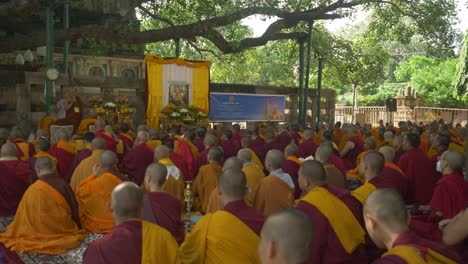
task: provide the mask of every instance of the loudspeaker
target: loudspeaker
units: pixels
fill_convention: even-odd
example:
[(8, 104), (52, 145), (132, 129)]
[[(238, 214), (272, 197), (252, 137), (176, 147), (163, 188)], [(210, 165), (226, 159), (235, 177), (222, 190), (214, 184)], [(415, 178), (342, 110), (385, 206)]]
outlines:
[(386, 101), (386, 110), (389, 112), (396, 112), (397, 110), (397, 100), (394, 98), (388, 98)]

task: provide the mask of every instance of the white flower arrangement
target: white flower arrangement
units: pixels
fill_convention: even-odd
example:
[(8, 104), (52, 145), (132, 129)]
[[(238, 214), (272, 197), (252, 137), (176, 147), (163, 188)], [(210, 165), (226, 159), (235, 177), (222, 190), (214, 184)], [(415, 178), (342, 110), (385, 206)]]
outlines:
[(116, 104), (112, 102), (109, 102), (104, 105), (104, 106), (108, 108), (115, 108), (116, 106)]
[(178, 117), (181, 115), (178, 113), (174, 112), (169, 115), (172, 117)]
[(182, 108), (178, 111), (181, 113), (185, 113), (184, 114), (189, 112), (188, 109), (184, 108)]

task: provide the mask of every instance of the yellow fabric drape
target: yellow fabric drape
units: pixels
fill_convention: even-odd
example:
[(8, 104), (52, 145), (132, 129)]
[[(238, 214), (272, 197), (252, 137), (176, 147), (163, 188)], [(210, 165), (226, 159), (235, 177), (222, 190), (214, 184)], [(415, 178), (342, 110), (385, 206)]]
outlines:
[(146, 56), (147, 63), (146, 64), (147, 70), (148, 100), (147, 104), (146, 121), (147, 126), (152, 127), (159, 127), (159, 115), (162, 108), (163, 100), (163, 89), (162, 76), (163, 68), (162, 64), (152, 62), (147, 58), (150, 56)]
[(249, 263), (261, 263), (258, 254), (259, 236), (255, 233), (245, 224), (239, 219), (228, 212), (222, 210), (212, 214), (207, 214), (196, 224), (194, 229), (186, 238), (184, 242), (181, 246), (181, 263), (200, 263), (211, 264), (224, 263), (228, 264)]
[(411, 246), (404, 245), (400, 245), (391, 249), (382, 256), (396, 255), (400, 257), (408, 263), (415, 264), (455, 264), (456, 262), (442, 255), (435, 251), (428, 249), (428, 253), (425, 259), (423, 259), (417, 249)]
[(359, 245), (365, 243), (365, 232), (360, 224), (349, 208), (338, 198), (322, 187), (318, 187), (313, 189), (304, 197), (300, 200), (306, 202), (316, 207), (328, 220), (331, 226), (335, 232), (343, 247), (348, 254), (353, 253)]
[(352, 192), (352, 196), (354, 197), (362, 203), (360, 204), (364, 204), (365, 201), (371, 192), (375, 191), (378, 188), (372, 184), (368, 182), (366, 182), (366, 183), (358, 188)]
[(179, 255), (178, 244), (170, 233), (163, 228), (157, 225), (144, 221), (142, 221), (142, 263), (180, 263), (179, 259)]
[(210, 68), (206, 66), (202, 68), (193, 68), (192, 80), (193, 90), (193, 99), (192, 104), (198, 107), (207, 111), (209, 110), (209, 70)]

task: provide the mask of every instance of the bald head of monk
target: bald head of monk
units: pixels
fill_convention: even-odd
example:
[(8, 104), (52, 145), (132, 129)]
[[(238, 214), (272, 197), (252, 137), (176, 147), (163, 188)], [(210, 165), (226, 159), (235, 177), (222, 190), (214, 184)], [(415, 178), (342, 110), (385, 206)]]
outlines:
[(223, 202), (223, 206), (225, 206), (229, 203), (234, 201), (243, 200), (246, 192), (247, 187), (247, 183), (246, 178), (244, 173), (239, 169), (232, 168), (232, 169), (225, 169), (218, 179), (218, 194)]
[(395, 156), (395, 152), (393, 148), (388, 146), (384, 146), (379, 149), (379, 152), (384, 156), (385, 162), (393, 162)]
[(44, 152), (48, 152), (50, 148), (50, 144), (48, 140), (46, 139), (40, 139), (37, 145), (38, 150)]
[(239, 150), (237, 157), (241, 160), (243, 164), (248, 163), (252, 161), (252, 154), (250, 150), (246, 148)]
[(98, 137), (96, 137), (92, 140), (91, 144), (93, 151), (98, 150), (104, 150), (106, 145), (106, 141), (102, 138)]
[(43, 156), (45, 157), (40, 157), (36, 159), (35, 164), (35, 168), (38, 178), (40, 179), (47, 175), (50, 175), (55, 173), (55, 167), (54, 163), (50, 157), (49, 157)]
[(103, 171), (106, 172), (111, 171), (116, 168), (118, 161), (117, 155), (114, 152), (110, 151), (107, 150), (102, 153), (100, 157), (100, 164)]
[(224, 156), (224, 152), (223, 152), (222, 148), (218, 147), (214, 147), (210, 149), (208, 153), (208, 161), (211, 163), (215, 163), (219, 164), (221, 163)]
[(292, 264), (304, 263), (309, 258), (313, 241), (314, 228), (311, 219), (304, 213), (296, 209), (287, 209), (275, 213), (268, 217), (262, 228), (259, 249), (259, 254), (262, 264), (281, 264), (285, 263)]
[(325, 142), (321, 144), (320, 144), (316, 151), (316, 157), (315, 155), (316, 160), (322, 163), (322, 164), (326, 164), (329, 163), (333, 155), (333, 150), (332, 146), (330, 142)]
[(113, 190), (111, 196), (111, 201), (110, 208), (113, 213), (116, 225), (120, 225), (122, 223), (131, 219), (136, 219), (140, 218), (141, 212), (143, 205), (143, 191), (134, 183), (129, 181), (118, 184)]
[(385, 159), (382, 153), (381, 153), (377, 151), (371, 151), (367, 153), (366, 153), (362, 159), (360, 164), (359, 165), (359, 172), (360, 176), (364, 178), (368, 181), (377, 176), (378, 176), (384, 167), (385, 163)]
[(150, 139), (150, 134), (148, 132), (144, 131), (139, 131), (137, 135), (137, 140), (139, 144), (145, 143), (149, 141)]
[(419, 148), (420, 144), (420, 137), (418, 134), (412, 133), (408, 133), (403, 136), (402, 147), (404, 151), (409, 151), (407, 150), (415, 149)]
[(149, 129), (146, 125), (142, 124), (140, 125), (138, 125), (137, 130), (137, 132), (143, 131), (147, 131), (148, 133)]
[(368, 140), (367, 138), (364, 144), (365, 149), (368, 150), (375, 150), (377, 148), (377, 144), (376, 140), (372, 138), (368, 138)]
[(303, 139), (306, 140), (307, 140), (313, 137), (315, 133), (314, 130), (310, 129), (305, 129), (303, 133)]
[(166, 180), (167, 176), (167, 167), (164, 165), (160, 163), (152, 163), (147, 167), (145, 175), (144, 184), (147, 191), (152, 192), (158, 192), (162, 191), (162, 187), (164, 184)]
[(155, 149), (154, 156), (155, 160), (158, 161), (162, 159), (169, 158), (170, 153), (170, 149), (167, 147), (163, 145), (160, 146), (159, 146)]
[(17, 157), (17, 148), (15, 144), (11, 143), (4, 143), (0, 150), (0, 157), (3, 158), (13, 158)]
[(217, 145), (218, 141), (218, 138), (212, 134), (207, 134), (204, 139), (204, 144), (206, 148), (211, 148)]
[(275, 149), (268, 151), (268, 152), (265, 158), (265, 167), (269, 173), (273, 172), (273, 171), (281, 168), (285, 159), (283, 153), (280, 151)]
[(439, 163), (440, 170), (444, 175), (446, 174), (450, 174), (456, 172), (460, 172), (463, 170), (464, 166), (465, 159), (463, 155), (460, 151), (456, 150), (448, 150), (444, 152), (440, 158)]
[(241, 144), (242, 148), (248, 148), (252, 141), (251, 137), (249, 136), (243, 136), (241, 139)]
[(307, 193), (314, 188), (324, 185), (326, 182), (326, 172), (323, 164), (318, 161), (314, 160), (308, 160), (303, 162), (298, 172), (299, 176), (298, 181), (300, 188), (306, 193)]
[(237, 157), (230, 157), (224, 162), (223, 167), (223, 171), (229, 170), (230, 169), (237, 170), (241, 170), (243, 166), (243, 162)]
[(370, 194), (365, 202), (363, 211), (366, 229), (371, 238), (379, 248), (384, 248), (391, 249), (394, 241), (399, 234), (409, 231), (409, 225), (410, 217), (404, 201), (399, 193), (392, 189), (377, 189)]
[(288, 144), (284, 150), (284, 156), (287, 160), (288, 157), (297, 157), (298, 155), (298, 147), (294, 144)]
[(103, 130), (105, 128), (106, 124), (104, 120), (100, 118), (98, 118), (95, 122), (95, 131)]

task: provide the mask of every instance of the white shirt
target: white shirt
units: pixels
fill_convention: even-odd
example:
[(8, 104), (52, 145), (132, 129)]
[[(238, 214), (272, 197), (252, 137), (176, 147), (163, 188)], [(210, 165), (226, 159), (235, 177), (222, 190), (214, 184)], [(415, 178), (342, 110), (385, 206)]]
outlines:
[(282, 180), (284, 182), (290, 187), (293, 189), (295, 188), (295, 185), (290, 175), (284, 172), (283, 172), (281, 168), (280, 168), (276, 170), (275, 170), (270, 173), (270, 176), (275, 176)]
[(168, 165), (170, 166), (166, 166), (167, 170), (167, 173), (166, 180), (171, 176), (177, 180), (178, 180), (180, 176), (180, 172), (178, 168), (174, 165)]

